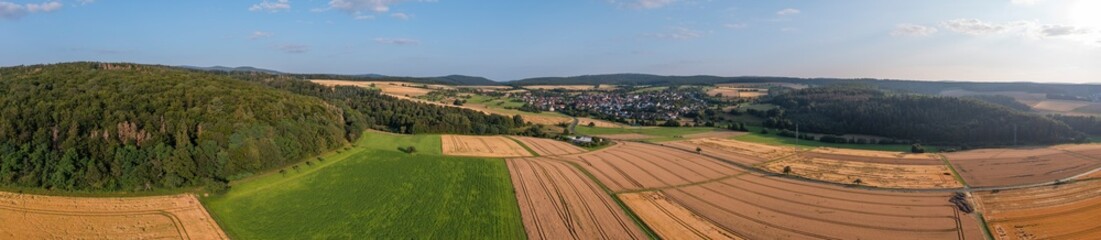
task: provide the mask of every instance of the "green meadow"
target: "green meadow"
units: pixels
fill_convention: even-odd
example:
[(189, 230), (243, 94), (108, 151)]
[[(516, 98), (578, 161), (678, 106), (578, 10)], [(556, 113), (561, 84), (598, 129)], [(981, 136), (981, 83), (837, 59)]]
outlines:
[[(298, 171), (288, 167), (285, 174), (276, 172), (235, 182), (227, 193), (202, 199), (207, 208), (228, 234), (235, 239), (463, 239), (526, 239), (505, 161), (497, 159), (450, 157), (440, 155), (440, 141), (437, 135), (421, 135), (413, 136), (368, 132), (354, 147), (322, 156), (323, 160), (311, 159), (312, 165), (299, 164)], [(397, 147), (415, 146), (418, 152), (411, 154), (400, 152)]]

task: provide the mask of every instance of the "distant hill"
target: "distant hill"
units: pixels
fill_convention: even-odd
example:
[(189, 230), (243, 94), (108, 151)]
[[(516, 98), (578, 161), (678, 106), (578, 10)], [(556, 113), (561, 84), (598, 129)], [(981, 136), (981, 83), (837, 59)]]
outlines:
[(178, 67), (187, 69), (207, 71), (233, 72), (256, 72), (272, 74), (282, 74), (282, 72), (266, 69), (251, 67), (247, 66), (237, 67), (231, 67), (219, 66), (207, 67), (185, 66), (178, 66)]
[(815, 86), (848, 85), (861, 85), (906, 92), (930, 94), (939, 94), (944, 91), (958, 89), (979, 92), (995, 92), (1016, 91), (1070, 96), (1088, 98), (1101, 92), (1101, 85), (1097, 84), (1034, 83), (1028, 82), (975, 82), (953, 81), (930, 81), (871, 79), (807, 78), (773, 77), (743, 76), (739, 77), (725, 77), (701, 75), (697, 76), (666, 76), (642, 74), (609, 74), (605, 75), (589, 75), (569, 77), (546, 77), (525, 79), (507, 82), (511, 85), (527, 86), (534, 85), (584, 85), (599, 84), (622, 85), (709, 85), (727, 83), (758, 83), (773, 82), (801, 84)]
[(308, 79), (327, 79), (338, 80), (361, 81), (381, 81), (408, 82), (426, 84), (450, 85), (457, 86), (461, 85), (466, 86), (497, 86), (504, 85), (503, 83), (494, 81), (483, 77), (479, 77), (459, 75), (452, 75), (436, 77), (401, 77), (387, 76), (375, 74), (353, 75), (321, 74), (293, 74), (293, 76)]

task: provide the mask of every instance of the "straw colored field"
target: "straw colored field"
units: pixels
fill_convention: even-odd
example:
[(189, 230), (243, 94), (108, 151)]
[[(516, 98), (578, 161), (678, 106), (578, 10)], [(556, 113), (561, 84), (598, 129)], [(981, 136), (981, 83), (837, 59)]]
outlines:
[(722, 178), (741, 173), (742, 172), (719, 162), (706, 157), (680, 150), (648, 144), (624, 142), (590, 154), (565, 156), (560, 158), (576, 162), (593, 174), (613, 191), (621, 191), (660, 188), (702, 182)]
[(958, 152), (944, 154), (965, 181), (971, 186), (1007, 186), (1031, 184), (1048, 183), (1082, 174), (1101, 167), (1101, 160), (1086, 158), (1079, 154), (1071, 153), (1052, 147), (1046, 148), (1024, 149), (989, 149)]
[(548, 239), (647, 239), (646, 235), (603, 190), (578, 170), (563, 162), (538, 158), (512, 159), (507, 161), (528, 238), (533, 240)]
[(663, 239), (742, 239), (701, 217), (675, 202), (668, 200), (662, 192), (642, 192), (640, 193), (626, 193), (618, 195), (624, 202)]
[[(422, 96), (436, 89), (451, 89), (454, 87), (441, 85), (430, 85), (414, 83), (400, 82), (363, 81), (331, 80), (311, 80), (312, 82), (326, 86), (355, 86), (367, 88), (371, 88), (373, 83), (374, 88), (378, 88), (385, 94), (397, 96), (407, 96), (411, 97)], [(429, 88), (423, 88), (420, 86), (426, 86)]]
[(711, 96), (717, 96), (721, 94), (723, 98), (757, 98), (768, 95), (768, 89), (750, 88), (743, 88), (721, 87), (716, 87), (708, 90), (707, 94)]
[(1094, 239), (1101, 235), (1101, 222), (1097, 221), (1097, 216), (1101, 216), (1101, 184), (1095, 181), (1088, 181), (1062, 185), (1039, 187), (1024, 189), (977, 193), (977, 199), (981, 201), (990, 230), (996, 239), (1016, 240), (1021, 239)]
[(520, 157), (531, 156), (533, 155), (516, 142), (503, 136), (474, 136), (452, 135), (441, 135), (443, 155), (464, 156), (495, 157)]
[(517, 136), (515, 137), (511, 137), (521, 142), (536, 153), (542, 156), (562, 155), (575, 154), (586, 152), (587, 151), (570, 143), (549, 139)]
[(933, 154), (915, 154), (899, 152), (877, 151), (867, 150), (828, 148), (817, 148), (803, 154), (805, 156), (827, 158), (840, 160), (876, 163), (917, 165), (944, 165), (943, 161)]
[(752, 143), (734, 140), (713, 138), (705, 138), (703, 139), (694, 139), (683, 141), (663, 143), (665, 145), (690, 151), (694, 151), (697, 147), (701, 149), (704, 154), (747, 165), (751, 165), (795, 155), (797, 151), (794, 147), (787, 147)]
[(1071, 112), (1079, 108), (1086, 107), (1095, 103), (1084, 101), (1058, 100), (1047, 99), (1039, 102), (1032, 106), (1035, 109), (1040, 111), (1063, 112)]
[(765, 164), (761, 168), (774, 173), (783, 173), (786, 167), (790, 167), (791, 172), (788, 174), (812, 179), (845, 184), (856, 184), (856, 180), (860, 180), (860, 185), (890, 188), (924, 189), (941, 188), (963, 188), (962, 184), (958, 182), (945, 165), (920, 165), (890, 164), (815, 157), (794, 157)]
[(769, 177), (753, 174), (744, 174), (733, 178), (703, 184), (663, 190), (668, 197), (703, 217), (748, 239), (984, 239), (981, 227), (975, 218), (958, 211), (949, 201), (949, 193), (910, 193), (860, 190), (817, 184), (799, 182), (776, 177)]
[(598, 89), (595, 85), (540, 85), (524, 86), (525, 89), (543, 90), (564, 89), (567, 90), (613, 90), (618, 87), (615, 85), (611, 85), (601, 84)]
[(229, 239), (226, 235), (210, 216), (194, 195), (122, 198), (86, 198), (43, 196), (8, 193), (0, 193), (0, 239)]
[(623, 127), (623, 125), (603, 120), (594, 119), (590, 118), (580, 117), (576, 119), (578, 119), (578, 125), (581, 126), (589, 126), (589, 123), (593, 123), (594, 127), (605, 128), (612, 128)]
[(762, 83), (732, 83), (718, 84), (715, 86), (724, 87), (735, 87), (752, 88), (773, 87), (771, 86), (779, 87), (783, 87), (795, 89), (802, 89), (810, 87), (804, 84), (789, 83), (779, 82), (764, 82)]

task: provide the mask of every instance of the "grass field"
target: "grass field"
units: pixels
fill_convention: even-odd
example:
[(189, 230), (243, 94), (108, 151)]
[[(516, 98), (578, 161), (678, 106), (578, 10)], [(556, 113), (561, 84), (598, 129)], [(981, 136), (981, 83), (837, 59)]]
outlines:
[(467, 99), (468, 103), (482, 104), (486, 105), (490, 107), (498, 107), (502, 108), (507, 107), (518, 108), (524, 105), (524, 102), (515, 99), (507, 98), (498, 98), (475, 94), (471, 96), (471, 98)]
[[(807, 149), (811, 148), (822, 147), (869, 150), (900, 152), (908, 152), (912, 149), (910, 145), (892, 145), (870, 144), (844, 144), (826, 143), (817, 141), (803, 140), (771, 134), (762, 134), (757, 130), (745, 135), (739, 136), (732, 138), (736, 140), (773, 145), (780, 145), (793, 146)], [(930, 152), (934, 152), (938, 150), (936, 147), (926, 146), (926, 150)]]
[[(300, 165), (301, 172), (288, 169), (286, 176), (276, 173), (253, 178), (241, 183), (234, 183), (229, 193), (204, 199), (205, 204), (215, 218), (233, 239), (321, 239), (344, 238), (389, 239), (399, 238), (508, 239), (525, 239), (525, 234), (507, 168), (503, 160), (441, 156), (439, 136), (408, 136), (369, 132), (353, 149), (323, 156), (326, 160), (311, 167)], [(407, 154), (397, 151), (398, 146), (415, 146), (419, 153)]]
[(650, 127), (628, 128), (604, 128), (596, 127), (578, 126), (576, 129), (579, 134), (586, 135), (602, 135), (625, 134), (639, 134), (653, 136), (654, 138), (643, 139), (644, 141), (657, 142), (677, 140), (681, 138), (677, 137), (693, 134), (711, 132), (718, 129), (707, 127)]

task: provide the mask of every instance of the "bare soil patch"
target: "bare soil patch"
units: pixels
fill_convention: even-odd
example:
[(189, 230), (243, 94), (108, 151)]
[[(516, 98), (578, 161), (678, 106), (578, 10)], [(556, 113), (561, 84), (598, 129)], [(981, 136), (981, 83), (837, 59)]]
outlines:
[(948, 188), (963, 188), (962, 184), (956, 180), (949, 169), (943, 165), (913, 165), (891, 164), (812, 157), (796, 157), (768, 163), (760, 167), (771, 172), (783, 174), (786, 167), (790, 167), (791, 171), (789, 174), (812, 179), (845, 184), (855, 184), (856, 180), (860, 180), (859, 185), (890, 188), (923, 189)]
[(1101, 160), (1086, 158), (1079, 154), (1070, 153), (1053, 147), (1045, 148), (1023, 149), (988, 149), (958, 152), (943, 154), (970, 186), (1009, 186), (1052, 182), (1056, 180), (1072, 177), (1101, 167)]
[(592, 173), (602, 182), (614, 191), (636, 190), (668, 187), (707, 181), (735, 175), (743, 172), (727, 165), (706, 157), (676, 149), (641, 143), (628, 143), (624, 142), (610, 148), (588, 154), (560, 157), (563, 159), (577, 162)]
[(43, 196), (0, 192), (0, 239), (228, 239), (227, 236), (209, 215), (194, 195), (122, 198), (86, 198)]
[(735, 140), (715, 138), (705, 138), (701, 139), (694, 139), (683, 141), (662, 143), (665, 145), (689, 151), (694, 151), (698, 146), (706, 154), (715, 156), (724, 159), (748, 165), (752, 165), (768, 161), (795, 155), (797, 151), (795, 148), (744, 142)]
[(586, 150), (569, 143), (550, 139), (516, 136), (511, 138), (513, 138), (521, 142), (537, 153), (542, 156), (563, 155), (583, 153), (587, 151)]
[(538, 158), (512, 159), (507, 161), (528, 238), (533, 240), (546, 239), (647, 239), (646, 235), (602, 189), (578, 170), (563, 162)]
[(1101, 222), (1097, 221), (1097, 216), (1101, 216), (1101, 184), (1095, 181), (1089, 181), (1061, 185), (1002, 191), (977, 193), (977, 198), (981, 201), (990, 230), (996, 239), (1093, 239), (1101, 235)]
[(442, 135), (441, 137), (443, 154), (447, 155), (460, 156), (495, 157), (521, 157), (532, 156), (530, 152), (514, 141), (503, 136), (475, 136), (453, 135)]
[(859, 190), (819, 184), (807, 183), (753, 174), (744, 174), (730, 179), (663, 191), (669, 198), (707, 219), (748, 239), (983, 239), (982, 229), (975, 218), (958, 211), (949, 201), (950, 193), (909, 193)]
[(662, 192), (642, 192), (640, 193), (627, 193), (619, 195), (625, 204), (629, 207), (663, 239), (742, 239), (678, 204), (666, 198)]

